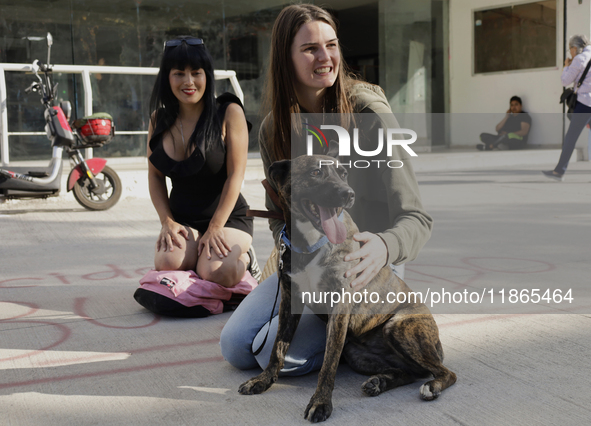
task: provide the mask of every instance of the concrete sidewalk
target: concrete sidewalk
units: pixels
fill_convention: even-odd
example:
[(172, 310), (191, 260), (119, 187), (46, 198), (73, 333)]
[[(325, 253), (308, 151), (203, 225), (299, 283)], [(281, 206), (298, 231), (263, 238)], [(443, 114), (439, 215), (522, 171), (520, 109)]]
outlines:
[[(0, 238), (2, 242), (0, 272), (0, 425), (37, 426), (70, 425), (304, 425), (303, 412), (316, 386), (317, 374), (281, 379), (266, 394), (243, 397), (236, 392), (239, 385), (260, 371), (237, 371), (222, 359), (218, 344), (220, 332), (231, 313), (191, 320), (157, 318), (132, 300), (139, 278), (151, 267), (154, 241), (160, 227), (146, 190), (145, 167), (111, 163), (121, 176), (126, 192), (116, 207), (101, 213), (82, 210), (70, 193), (51, 200), (11, 201), (0, 204)], [(505, 305), (494, 314), (436, 313), (447, 364), (458, 376), (458, 382), (433, 403), (419, 400), (420, 381), (369, 399), (361, 393), (360, 385), (366, 378), (340, 364), (333, 397), (334, 411), (327, 424), (382, 425), (434, 424), (439, 425), (586, 425), (591, 417), (587, 396), (591, 334), (591, 304), (585, 306), (591, 271), (588, 251), (591, 232), (591, 165), (586, 162), (572, 162), (565, 182), (559, 183), (544, 179), (539, 170), (552, 168), (558, 157), (557, 150), (532, 157), (529, 165), (505, 165), (504, 152), (483, 153), (471, 161), (422, 155), (414, 163), (425, 206), (435, 219), (434, 233), (417, 260), (407, 265), (406, 280), (410, 287), (438, 289), (515, 288), (528, 284), (551, 289), (575, 288), (576, 309), (565, 305), (554, 314), (526, 314)], [(251, 159), (243, 193), (253, 208), (263, 208), (263, 193), (256, 159)], [(254, 246), (263, 265), (273, 246), (265, 220), (256, 219)], [(419, 162), (431, 157), (429, 167)]]
[[(501, 151), (483, 152), (472, 149), (460, 149), (429, 153), (420, 153), (418, 157), (412, 159), (415, 172), (448, 171), (474, 170), (496, 168), (503, 168), (511, 166), (522, 166), (547, 165), (557, 161), (561, 151), (557, 149), (533, 149), (513, 151)], [(149, 198), (147, 183), (147, 159), (143, 157), (135, 157), (131, 158), (114, 158), (108, 159), (108, 165), (117, 171), (123, 183), (123, 189), (122, 198)], [(265, 178), (259, 153), (249, 153), (244, 181), (260, 181)], [(43, 167), (47, 165), (48, 161), (31, 161), (27, 162), (16, 162), (9, 164), (15, 166), (28, 166)], [(74, 199), (63, 189), (58, 198), (51, 198), (47, 201), (60, 203), (65, 199)], [(61, 187), (65, 189), (69, 170), (69, 163), (65, 160)], [(581, 149), (577, 149), (573, 155), (573, 160), (584, 157)], [(4, 207), (11, 208), (10, 203)], [(4, 167), (10, 170), (10, 166)]]

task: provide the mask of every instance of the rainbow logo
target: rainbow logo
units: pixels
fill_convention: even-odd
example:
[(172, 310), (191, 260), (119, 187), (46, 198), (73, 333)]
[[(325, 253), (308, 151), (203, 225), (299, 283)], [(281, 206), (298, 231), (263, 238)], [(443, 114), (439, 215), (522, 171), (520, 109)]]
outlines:
[[(328, 147), (328, 143), (326, 138), (322, 131), (317, 127), (307, 123), (302, 123), (306, 126), (312, 127), (307, 129), (307, 133), (308, 132), (315, 136), (316, 138), (319, 142), (322, 148), (323, 146)], [(324, 145), (323, 143), (324, 140)], [(310, 148), (311, 150), (311, 145)]]

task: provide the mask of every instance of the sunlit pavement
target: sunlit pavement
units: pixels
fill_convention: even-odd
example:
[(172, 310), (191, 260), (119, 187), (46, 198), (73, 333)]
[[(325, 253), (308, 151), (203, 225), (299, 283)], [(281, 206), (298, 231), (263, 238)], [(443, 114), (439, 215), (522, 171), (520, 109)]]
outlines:
[[(307, 424), (302, 415), (317, 383), (317, 373), (295, 378), (281, 378), (266, 394), (241, 397), (237, 386), (260, 371), (237, 371), (222, 359), (218, 343), (220, 331), (231, 314), (184, 320), (156, 317), (137, 304), (132, 297), (141, 276), (151, 267), (155, 239), (160, 225), (147, 193), (144, 168), (113, 164), (123, 179), (126, 194), (113, 209), (102, 212), (85, 211), (70, 194), (51, 200), (11, 201), (0, 204), (0, 404), (0, 425), (256, 425)], [(584, 288), (591, 287), (589, 253), (591, 230), (591, 165), (587, 162), (572, 163), (564, 183), (549, 181), (539, 171), (552, 168), (556, 160), (527, 165), (488, 164), (451, 170), (447, 165), (423, 167), (417, 159), (417, 176), (425, 206), (435, 219), (433, 235), (417, 259), (406, 266), (406, 281), (412, 289), (456, 292), (479, 289), (508, 290), (526, 285), (543, 289), (573, 289), (574, 304), (562, 304), (541, 314), (530, 314), (533, 304), (498, 304), (490, 310), (473, 306), (467, 315), (461, 306), (433, 308), (446, 356), (445, 365), (458, 374), (458, 382), (431, 403), (418, 398), (422, 380), (373, 398), (362, 395), (360, 385), (366, 378), (340, 364), (333, 396), (334, 411), (327, 424), (538, 425), (587, 425), (591, 414), (588, 402), (589, 354), (591, 350), (591, 302)], [(263, 209), (263, 191), (255, 162), (247, 176), (243, 193), (253, 208)], [(254, 245), (263, 266), (273, 246), (265, 220), (256, 218)]]

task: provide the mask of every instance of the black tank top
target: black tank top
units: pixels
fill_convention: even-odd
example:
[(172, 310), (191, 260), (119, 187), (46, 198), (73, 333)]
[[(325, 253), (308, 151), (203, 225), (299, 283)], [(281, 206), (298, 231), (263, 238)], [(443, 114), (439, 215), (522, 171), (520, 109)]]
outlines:
[[(192, 227), (199, 230), (203, 227), (204, 221), (208, 223), (215, 212), (219, 203), (223, 187), (227, 178), (226, 155), (226, 148), (221, 140), (213, 143), (202, 153), (203, 141), (198, 141), (198, 145), (189, 157), (181, 161), (176, 161), (169, 157), (164, 150), (161, 133), (150, 140), (150, 148), (152, 152), (149, 160), (158, 170), (171, 179), (172, 187), (169, 199), (170, 207), (175, 221)], [(218, 116), (222, 122), (227, 108), (230, 103), (237, 103), (242, 106), (241, 101), (235, 96), (227, 93), (218, 97), (218, 102), (223, 101), (218, 109)], [(241, 193), (230, 216), (244, 216), (248, 205)]]

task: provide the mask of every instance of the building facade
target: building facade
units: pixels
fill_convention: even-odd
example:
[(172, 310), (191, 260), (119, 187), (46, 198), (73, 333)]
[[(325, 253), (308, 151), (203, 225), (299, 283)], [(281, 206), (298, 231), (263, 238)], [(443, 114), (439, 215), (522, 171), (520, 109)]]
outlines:
[[(250, 143), (251, 150), (257, 150), (256, 135), (261, 113), (261, 100), (265, 77), (271, 28), (275, 19), (285, 2), (276, 0), (258, 0), (247, 2), (240, 0), (167, 0), (106, 0), (99, 2), (87, 0), (0, 0), (0, 62), (27, 63), (46, 57), (45, 34), (49, 31), (53, 34), (52, 63), (60, 64), (157, 67), (161, 58), (163, 42), (178, 35), (191, 35), (203, 38), (214, 59), (216, 69), (236, 70), (244, 94), (247, 117), (254, 125)], [(407, 1), (330, 0), (322, 2), (340, 21), (339, 37), (347, 63), (363, 78), (382, 86), (397, 111), (444, 112), (447, 107), (444, 77), (445, 39), (444, 34), (448, 1), (423, 0)], [(148, 104), (154, 77), (93, 74), (93, 111), (106, 111), (113, 114), (118, 130), (147, 130)], [(7, 74), (7, 104), (10, 132), (39, 130), (43, 128), (41, 109), (36, 96), (24, 94), (23, 89), (30, 84), (31, 76), (13, 72)], [(41, 158), (49, 154), (43, 137), (10, 136), (10, 161)], [(114, 156), (139, 156), (145, 154), (145, 136), (118, 136), (97, 155)], [(77, 113), (82, 116), (83, 94), (80, 79), (72, 75), (56, 76), (60, 84), (59, 96), (78, 104)], [(221, 81), (218, 94), (230, 88)]]
[[(419, 136), (417, 151), (433, 150), (441, 147), (474, 145), (479, 132), (491, 131), (506, 111), (511, 95), (520, 95), (528, 112), (551, 115), (553, 120), (534, 120), (532, 139), (539, 145), (557, 145), (561, 137), (560, 75), (564, 54), (565, 37), (577, 33), (589, 34), (591, 14), (590, 0), (564, 0), (508, 2), (503, 0), (328, 0), (318, 3), (330, 10), (341, 24), (338, 34), (346, 62), (360, 77), (383, 88), (402, 125), (416, 129)], [(152, 0), (0, 0), (0, 63), (28, 63), (46, 57), (45, 33), (53, 34), (52, 64), (158, 67), (164, 41), (179, 35), (191, 35), (203, 38), (214, 59), (216, 69), (236, 71), (244, 94), (247, 117), (253, 124), (249, 149), (257, 150), (257, 130), (261, 120), (261, 105), (272, 25), (279, 12), (287, 3), (276, 0), (169, 0), (165, 2)], [(148, 106), (154, 76), (92, 74), (93, 110), (112, 113), (118, 130), (147, 131), (149, 116)], [(6, 72), (9, 132), (42, 130), (44, 123), (38, 97), (23, 93), (33, 76), (15, 72)], [(49, 158), (48, 141), (42, 136), (10, 136), (10, 161)], [(109, 157), (146, 155), (146, 135), (120, 135), (95, 154)], [(83, 115), (83, 91), (80, 76), (57, 75), (60, 98), (71, 100), (79, 117)], [(228, 83), (219, 81), (218, 93), (231, 89)], [(568, 20), (566, 35), (564, 24)]]

